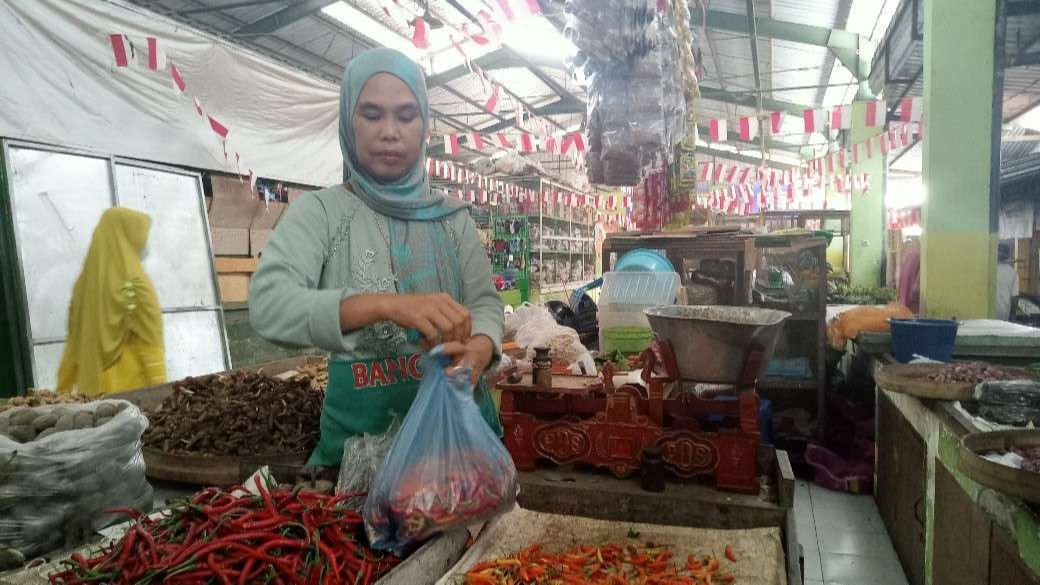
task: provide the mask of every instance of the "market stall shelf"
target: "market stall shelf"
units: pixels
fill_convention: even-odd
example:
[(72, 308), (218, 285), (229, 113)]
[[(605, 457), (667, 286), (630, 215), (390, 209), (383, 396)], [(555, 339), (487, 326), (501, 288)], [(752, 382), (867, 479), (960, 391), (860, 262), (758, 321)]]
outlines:
[(968, 434), (962, 438), (958, 455), (958, 463), (961, 470), (970, 478), (978, 483), (1029, 502), (1040, 504), (1040, 472), (1022, 469), (988, 459), (983, 456), (993, 453), (1002, 454), (1013, 450), (1033, 450), (1040, 449), (1040, 430), (1030, 429), (1022, 429)]
[[(942, 382), (932, 379), (933, 376), (939, 376), (947, 366), (943, 364), (891, 364), (880, 367), (874, 377), (879, 388), (889, 391), (928, 399), (947, 400), (973, 400), (977, 381), (963, 382), (952, 381)], [(998, 368), (1013, 378), (1032, 379), (1037, 376), (1019, 368)]]

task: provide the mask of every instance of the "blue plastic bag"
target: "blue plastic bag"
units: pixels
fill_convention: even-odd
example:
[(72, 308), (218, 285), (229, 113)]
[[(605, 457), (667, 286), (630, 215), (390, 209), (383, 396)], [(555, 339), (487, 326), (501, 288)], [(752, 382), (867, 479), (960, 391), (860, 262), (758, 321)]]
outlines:
[(475, 400), (470, 369), (464, 367), (447, 373), (445, 369), (451, 362), (437, 347), (423, 357), (423, 376), (417, 396), (372, 483), (362, 511), (367, 534), (372, 548), (401, 553), (439, 532), (484, 521), (514, 508), (517, 491), (517, 473), (510, 454), (482, 416)]

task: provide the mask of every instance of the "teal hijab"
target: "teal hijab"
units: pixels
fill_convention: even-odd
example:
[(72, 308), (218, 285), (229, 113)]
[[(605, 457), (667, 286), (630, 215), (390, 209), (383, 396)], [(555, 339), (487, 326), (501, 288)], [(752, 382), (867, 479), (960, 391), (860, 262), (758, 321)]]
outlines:
[(426, 144), (424, 140), (415, 166), (404, 176), (394, 182), (381, 182), (372, 177), (358, 161), (352, 121), (360, 94), (370, 78), (378, 73), (388, 73), (400, 79), (412, 92), (418, 104), (423, 124), (422, 136), (426, 137), (429, 126), (429, 108), (424, 74), (420, 67), (401, 52), (383, 47), (365, 51), (354, 57), (346, 67), (341, 86), (339, 138), (345, 166), (345, 180), (355, 195), (376, 212), (389, 218), (391, 258), (400, 293), (444, 292), (461, 302), (461, 268), (448, 217), (469, 205), (460, 200), (448, 197), (442, 191), (431, 188), (426, 169)]

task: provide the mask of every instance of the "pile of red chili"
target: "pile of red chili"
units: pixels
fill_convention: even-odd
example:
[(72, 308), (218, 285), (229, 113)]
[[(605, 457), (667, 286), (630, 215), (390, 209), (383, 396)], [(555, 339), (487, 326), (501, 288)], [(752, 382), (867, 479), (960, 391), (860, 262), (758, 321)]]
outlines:
[[(735, 583), (734, 576), (723, 571), (720, 561), (714, 555), (699, 559), (690, 554), (683, 564), (672, 559), (673, 552), (666, 546), (622, 544), (611, 544), (599, 547), (577, 546), (558, 554), (545, 553), (538, 544), (508, 558), (480, 562), (465, 574), (465, 585), (537, 585), (562, 583), (568, 585), (719, 585)], [(737, 562), (731, 547), (726, 547), (725, 556), (732, 564)]]
[(400, 562), (398, 558), (372, 551), (365, 543), (363, 521), (359, 514), (344, 507), (344, 502), (364, 494), (329, 496), (299, 491), (267, 490), (261, 487), (260, 495), (240, 497), (216, 488), (204, 490), (189, 500), (177, 502), (159, 518), (144, 517), (131, 510), (121, 510), (136, 519), (123, 538), (86, 558), (76, 553), (66, 562), (68, 569), (50, 576), (51, 584), (74, 585), (90, 583), (218, 583), (222, 585), (253, 583), (297, 584), (373, 583)]

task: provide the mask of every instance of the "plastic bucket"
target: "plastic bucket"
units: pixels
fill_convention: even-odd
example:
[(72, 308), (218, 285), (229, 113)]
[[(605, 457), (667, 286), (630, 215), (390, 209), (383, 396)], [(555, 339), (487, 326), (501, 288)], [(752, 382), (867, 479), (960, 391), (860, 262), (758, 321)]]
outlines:
[(893, 354), (898, 361), (904, 363), (910, 362), (917, 355), (944, 362), (951, 362), (958, 329), (958, 322), (951, 320), (921, 319), (892, 319), (890, 322)]
[(600, 353), (604, 356), (619, 351), (626, 355), (638, 354), (650, 347), (652, 339), (652, 332), (649, 327), (627, 326), (613, 326), (602, 329)]

